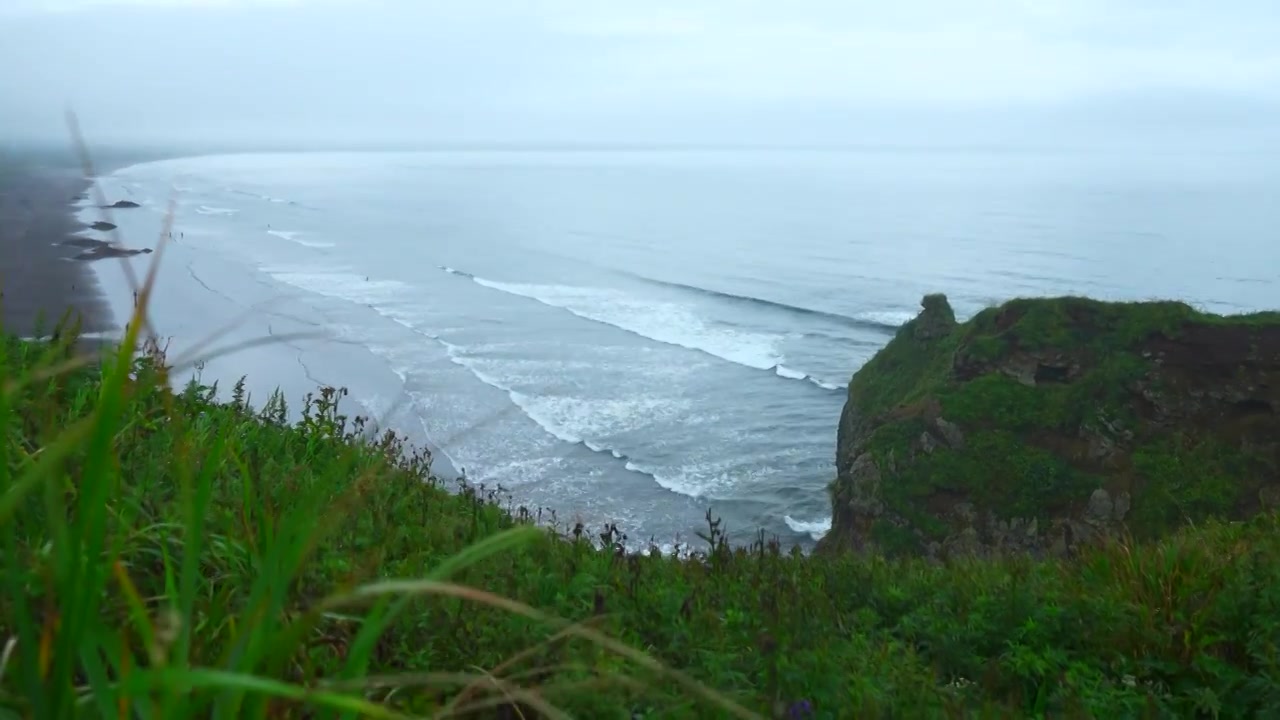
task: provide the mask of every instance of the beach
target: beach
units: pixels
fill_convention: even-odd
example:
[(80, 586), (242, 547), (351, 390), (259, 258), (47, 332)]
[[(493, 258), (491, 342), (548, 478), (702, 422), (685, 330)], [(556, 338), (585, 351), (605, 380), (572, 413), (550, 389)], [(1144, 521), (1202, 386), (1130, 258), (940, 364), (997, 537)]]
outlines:
[(0, 326), (6, 332), (26, 337), (35, 334), (39, 325), (46, 335), (68, 307), (80, 315), (83, 332), (91, 335), (111, 330), (113, 323), (109, 308), (95, 275), (86, 264), (71, 259), (85, 250), (65, 243), (87, 227), (76, 219), (73, 203), (89, 186), (82, 173), (71, 168), (43, 168), (31, 166), (14, 168), (0, 180), (0, 262)]
[(292, 420), (300, 419), (306, 397), (325, 386), (348, 389), (338, 411), (350, 419), (365, 417), (367, 434), (393, 429), (413, 444), (433, 451), (433, 471), (442, 478), (454, 478), (460, 473), (412, 417), (397, 416), (408, 406), (402, 379), (366, 347), (340, 336), (324, 311), (304, 302), (296, 288), (270, 281), (252, 267), (226, 255), (220, 239), (204, 234), (196, 224), (200, 209), (183, 202), (181, 191), (168, 187), (144, 193), (114, 178), (122, 169), (99, 173), (95, 191), (74, 201), (79, 238), (88, 243), (113, 242), (109, 254), (82, 263), (95, 276), (117, 334), (134, 312), (136, 295), (129, 273), (141, 284), (155, 263), (158, 267), (147, 311), (148, 324), (171, 367), (171, 383), (177, 388), (194, 379), (215, 389), (218, 400), (229, 400), (234, 386), (241, 382), (250, 404), (260, 409), (276, 390), (282, 394)]
[[(283, 393), (293, 419), (300, 417), (305, 397), (323, 386), (346, 387), (350, 391), (340, 408), (351, 419), (361, 415), (371, 420), (369, 427), (389, 428), (382, 420), (392, 411), (402, 390), (400, 379), (390, 370), (377, 371), (364, 349), (334, 338), (325, 328), (324, 318), (290, 301), (287, 289), (263, 284), (216, 255), (175, 241), (182, 236), (180, 213), (170, 241), (159, 254), (165, 207), (142, 208), (118, 196), (100, 198), (79, 169), (27, 163), (9, 166), (0, 180), (0, 307), (4, 331), (22, 337), (47, 336), (68, 307), (81, 317), (82, 348), (92, 348), (120, 337), (134, 307), (134, 289), (123, 267), (128, 262), (137, 281), (142, 282), (154, 258), (161, 262), (149, 309), (150, 323), (175, 370), (171, 379), (176, 387), (194, 378), (218, 388), (217, 396), (225, 401), (241, 377), (252, 403), (260, 408), (276, 389)], [(432, 465), (445, 478), (459, 474), (442, 454)], [(416, 436), (413, 444), (432, 448), (426, 436)], [(110, 206), (123, 200), (127, 206), (102, 209), (100, 199)], [(99, 177), (108, 176), (115, 168), (99, 170)]]

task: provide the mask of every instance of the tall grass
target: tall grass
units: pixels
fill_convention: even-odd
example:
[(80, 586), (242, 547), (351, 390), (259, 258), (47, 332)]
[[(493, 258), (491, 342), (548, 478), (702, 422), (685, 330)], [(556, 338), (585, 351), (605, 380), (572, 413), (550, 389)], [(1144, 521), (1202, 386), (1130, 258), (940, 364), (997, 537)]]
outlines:
[[(518, 701), (550, 717), (564, 716), (543, 698), (552, 688), (545, 683), (535, 690), (488, 672), (399, 672), (393, 683), (368, 674), (373, 666), (384, 666), (386, 631), (413, 601), (429, 596), (449, 599), (438, 606), (464, 613), (459, 603), (486, 604), (557, 632), (557, 638), (580, 638), (686, 688), (735, 716), (753, 715), (641, 654), (585, 626), (569, 624), (518, 602), (448, 580), (487, 559), (527, 545), (544, 531), (518, 523), (474, 495), (457, 500), (431, 484), (428, 455), (411, 451), (391, 432), (370, 443), (359, 419), (352, 424), (338, 412), (339, 390), (324, 388), (306, 401), (300, 423), (289, 425), (285, 401), (277, 394), (259, 411), (246, 406), (240, 385), (227, 406), (214, 403), (215, 388), (191, 383), (180, 395), (169, 392), (165, 359), (153, 341), (136, 356), (128, 350), (144, 323), (136, 316), (118, 350), (90, 369), (67, 361), (76, 336), (60, 329), (54, 343), (29, 342), (6, 337), (0, 359), (7, 381), (0, 396), (0, 427), (5, 428), (0, 523), (4, 530), (6, 572), (5, 625), (11, 632), (2, 664), (7, 700), (35, 718), (128, 714), (144, 717), (264, 717), (285, 706), (394, 718), (406, 712), (387, 700), (398, 694), (411, 708), (432, 709), (438, 702), (407, 690), (463, 683), (471, 702), (452, 701), (450, 715), (489, 705)], [(432, 546), (433, 501), (446, 500), (445, 511), (469, 510), (468, 526), (452, 526), (452, 541)], [(381, 580), (393, 566), (402, 580)], [(144, 313), (150, 278), (137, 312)]]
[(499, 490), (434, 478), (429, 455), (390, 432), (372, 438), (365, 420), (341, 413), (342, 389), (322, 388), (305, 399), (296, 422), (279, 393), (251, 408), (239, 382), (225, 403), (198, 381), (171, 392), (163, 349), (143, 329), (153, 273), (139, 289), (140, 302), (123, 343), (98, 358), (76, 359), (73, 327), (46, 341), (0, 340), (0, 530), (4, 579), (0, 602), (0, 717), (242, 718), (563, 717), (599, 718), (1136, 717), (1278, 717), (1280, 707), (1280, 518), (1265, 514), (1246, 524), (1210, 523), (1153, 544), (1112, 543), (1070, 560), (976, 559), (942, 564), (868, 556), (806, 557), (762, 536), (749, 546), (730, 547), (710, 514), (704, 549), (691, 558), (625, 553), (619, 528), (549, 523), (539, 510), (514, 506)]
[(1267, 717), (1280, 711), (1280, 520), (1269, 514), (1244, 524), (1212, 523), (1151, 545), (1112, 544), (1069, 561), (969, 560), (942, 565), (869, 556), (803, 557), (761, 537), (749, 547), (730, 548), (713, 521), (704, 551), (691, 558), (626, 554), (617, 528), (538, 527), (537, 513), (509, 505), (495, 490), (447, 485), (430, 475), (430, 458), (391, 433), (369, 441), (361, 419), (349, 420), (338, 410), (343, 391), (325, 388), (308, 398), (296, 423), (279, 394), (255, 410), (237, 385), (227, 403), (214, 402), (214, 388), (193, 384), (171, 393), (156, 346), (65, 371), (73, 337), (65, 332), (57, 342), (27, 342), (6, 336), (0, 346), (0, 519), (4, 580), (0, 606), (0, 705), (21, 717), (516, 717), (516, 707), (528, 717)]

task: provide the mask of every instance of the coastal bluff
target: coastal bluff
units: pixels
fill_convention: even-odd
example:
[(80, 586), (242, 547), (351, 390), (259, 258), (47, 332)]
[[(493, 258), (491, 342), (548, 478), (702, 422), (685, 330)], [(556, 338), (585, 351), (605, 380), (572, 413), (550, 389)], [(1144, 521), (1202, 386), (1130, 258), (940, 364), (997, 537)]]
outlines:
[(1162, 536), (1185, 524), (1211, 517), (1237, 519), (1280, 506), (1280, 311), (1226, 317), (1204, 313), (1178, 302), (1107, 302), (1075, 297), (1013, 300), (958, 323), (945, 295), (925, 296), (920, 314), (898, 331), (893, 340), (853, 376), (837, 432), (837, 476), (830, 487), (834, 524), (817, 551), (865, 550), (939, 558), (1010, 553), (1065, 555), (1078, 546), (1124, 532), (1138, 539)]

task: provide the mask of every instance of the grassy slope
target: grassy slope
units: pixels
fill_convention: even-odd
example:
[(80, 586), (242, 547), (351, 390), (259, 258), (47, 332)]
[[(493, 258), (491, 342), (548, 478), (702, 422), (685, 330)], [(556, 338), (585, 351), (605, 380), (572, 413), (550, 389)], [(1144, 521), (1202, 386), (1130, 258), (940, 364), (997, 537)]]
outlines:
[[(947, 528), (919, 511), (927, 498), (939, 493), (953, 493), (973, 498), (1005, 517), (1047, 517), (1085, 499), (1094, 488), (1110, 485), (1107, 480), (1051, 451), (1043, 439), (1075, 438), (1079, 428), (1095, 425), (1100, 417), (1121, 428), (1137, 426), (1125, 385), (1147, 373), (1152, 366), (1134, 350), (1139, 342), (1157, 332), (1174, 338), (1188, 324), (1248, 326), (1280, 324), (1280, 312), (1227, 317), (1199, 312), (1179, 302), (1113, 303), (1066, 296), (1062, 298), (1016, 300), (982, 312), (944, 338), (926, 343), (913, 338), (911, 324), (852, 378), (849, 396), (867, 419), (898, 411), (894, 419), (875, 428), (867, 447), (881, 460), (908, 457), (909, 447), (926, 427), (922, 418), (908, 409), (937, 399), (943, 416), (965, 428), (967, 451), (920, 455), (883, 487), (887, 506), (926, 532), (942, 538)], [(1207, 434), (1194, 443), (1171, 446), (1166, 439), (1142, 439), (1132, 454), (1134, 473), (1142, 479), (1144, 494), (1130, 519), (1131, 530), (1141, 537), (1160, 537), (1188, 518), (1225, 515), (1258, 489), (1247, 478), (1266, 475), (1240, 467), (1240, 452), (1231, 452)], [(1094, 359), (1094, 366), (1076, 382), (1029, 387), (997, 372), (961, 384), (951, 380), (953, 358), (959, 354), (979, 363), (1000, 360), (1014, 349), (1032, 352), (1062, 349)], [(915, 538), (897, 533), (901, 551), (912, 551)], [(1017, 319), (1006, 327), (997, 326), (1001, 314)]]
[[(1070, 562), (960, 562), (945, 566), (870, 557), (796, 557), (768, 543), (731, 551), (719, 543), (702, 561), (621, 555), (595, 528), (557, 540), (475, 492), (451, 493), (430, 476), (425, 456), (404, 455), (398, 441), (362, 442), (334, 405), (340, 394), (322, 391), (298, 426), (286, 426), (278, 397), (261, 410), (213, 402), (199, 386), (177, 396), (158, 389), (156, 365), (142, 360), (135, 380), (124, 380), (121, 364), (51, 374), (65, 349), (4, 338), (0, 348), (0, 518), (5, 592), (0, 597), (1, 705), (40, 718), (123, 715), (143, 718), (337, 716), (439, 713), (452, 701), (489, 710), (522, 687), (577, 717), (731, 717), (715, 698), (645, 664), (648, 656), (766, 717), (790, 707), (801, 717), (1191, 716), (1219, 711), (1230, 718), (1280, 713), (1280, 522), (1272, 516), (1237, 525), (1211, 524), (1153, 546), (1106, 548)], [(568, 629), (479, 593), (481, 589), (578, 623)], [(628, 657), (604, 645), (593, 629), (648, 654)]]

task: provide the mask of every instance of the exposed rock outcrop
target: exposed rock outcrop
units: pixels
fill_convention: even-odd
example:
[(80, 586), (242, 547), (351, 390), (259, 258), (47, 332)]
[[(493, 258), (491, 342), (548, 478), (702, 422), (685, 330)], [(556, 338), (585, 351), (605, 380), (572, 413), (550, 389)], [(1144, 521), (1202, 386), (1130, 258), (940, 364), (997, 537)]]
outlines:
[(120, 200), (110, 205), (103, 206), (104, 208), (121, 209), (128, 209), (141, 207), (138, 203), (127, 200)]
[(1074, 547), (1123, 532), (1142, 538), (1163, 535), (1184, 523), (1211, 516), (1239, 518), (1280, 506), (1280, 312), (1226, 317), (1201, 313), (1180, 302), (1108, 303), (1079, 298), (1014, 300), (959, 325), (944, 295), (928, 295), (922, 302), (923, 311), (852, 378), (837, 437), (837, 479), (832, 483), (833, 528), (818, 546), (821, 551), (872, 548), (891, 553), (918, 553), (938, 557), (997, 553), (1066, 554)]
[(134, 249), (121, 247), (109, 242), (80, 236), (74, 236), (60, 244), (68, 246), (84, 248), (86, 249), (70, 259), (81, 261), (91, 261), (110, 258), (128, 257), (143, 254), (149, 254), (154, 251), (149, 248)]
[(58, 244), (65, 246), (88, 248), (96, 248), (110, 246), (109, 242), (101, 240), (74, 235)]
[(109, 231), (117, 228), (116, 224), (104, 221), (96, 221), (90, 225), (91, 229), (98, 231)]

